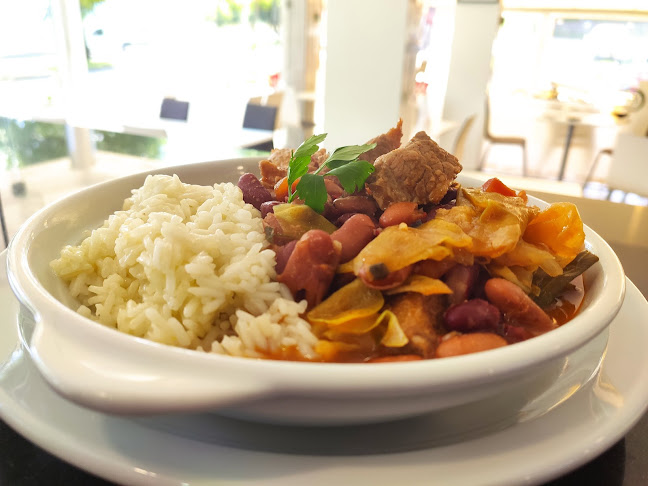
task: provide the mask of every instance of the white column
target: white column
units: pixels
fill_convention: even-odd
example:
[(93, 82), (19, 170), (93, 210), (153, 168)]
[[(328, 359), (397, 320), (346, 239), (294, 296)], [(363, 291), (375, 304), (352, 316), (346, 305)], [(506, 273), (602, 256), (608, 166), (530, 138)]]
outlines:
[(54, 24), (57, 29), (57, 51), (59, 55), (59, 70), (64, 96), (63, 100), (66, 114), (66, 132), (68, 143), (68, 148), (73, 168), (87, 168), (95, 164), (94, 147), (88, 127), (80, 120), (86, 117), (83, 112), (85, 82), (88, 74), (81, 12), (78, 0), (52, 0), (52, 12), (55, 20)]
[[(479, 161), (483, 136), (483, 115), (486, 90), (490, 77), (490, 66), (492, 46), (499, 25), (500, 8), (497, 0), (484, 0), (480, 3), (473, 3), (459, 0), (456, 9), (454, 34), (443, 116), (447, 120), (461, 122), (473, 114), (478, 115), (467, 141), (462, 162), (465, 168), (475, 168)], [(440, 144), (447, 149), (452, 149), (454, 134), (450, 133), (448, 137), (441, 137)]]
[(324, 120), (324, 131), (329, 134), (323, 145), (330, 150), (346, 145), (362, 143), (394, 126), (400, 117), (403, 71), (407, 42), (408, 0), (329, 0), (327, 9)]
[(280, 131), (283, 140), (274, 146), (296, 147), (309, 136), (312, 129), (309, 125), (314, 122), (315, 115), (314, 110), (315, 99), (313, 95), (320, 87), (315, 85), (319, 66), (320, 44), (319, 32), (322, 13), (322, 0), (289, 0), (281, 3), (282, 7), (281, 16), (281, 32), (284, 49), (284, 59), (282, 73), (283, 77), (281, 91), (284, 93), (280, 111)]

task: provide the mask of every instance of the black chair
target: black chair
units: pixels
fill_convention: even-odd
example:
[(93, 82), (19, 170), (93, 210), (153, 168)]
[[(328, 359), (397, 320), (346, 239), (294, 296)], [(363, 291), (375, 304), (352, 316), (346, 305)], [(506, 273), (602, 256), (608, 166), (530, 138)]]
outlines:
[[(274, 106), (256, 104), (252, 103), (247, 103), (243, 123), (243, 128), (248, 128), (262, 130), (266, 130), (271, 132), (275, 129), (278, 107)], [(247, 146), (245, 148), (262, 151), (271, 151), (274, 147), (273, 141), (269, 139), (269, 141), (253, 145)]]
[(177, 100), (172, 98), (164, 98), (162, 102), (160, 114), (160, 118), (167, 119), (187, 121), (188, 117), (189, 106), (189, 102)]
[(271, 131), (274, 130), (275, 126), (278, 108), (275, 106), (263, 105), (247, 103), (243, 123), (243, 128), (249, 128), (267, 130)]

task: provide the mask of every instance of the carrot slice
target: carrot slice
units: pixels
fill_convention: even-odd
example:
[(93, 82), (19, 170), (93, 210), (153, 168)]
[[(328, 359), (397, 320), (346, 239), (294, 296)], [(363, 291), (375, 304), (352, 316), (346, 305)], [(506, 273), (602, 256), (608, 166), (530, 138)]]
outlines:
[[(288, 178), (284, 177), (277, 182), (274, 187), (275, 196), (278, 201), (284, 201), (288, 196)], [(300, 177), (293, 182), (292, 187), (292, 192), (294, 193), (299, 182)]]
[(495, 192), (503, 195), (512, 197), (518, 195), (514, 190), (510, 188), (497, 178), (491, 178), (485, 182), (482, 186), (482, 190), (486, 192)]

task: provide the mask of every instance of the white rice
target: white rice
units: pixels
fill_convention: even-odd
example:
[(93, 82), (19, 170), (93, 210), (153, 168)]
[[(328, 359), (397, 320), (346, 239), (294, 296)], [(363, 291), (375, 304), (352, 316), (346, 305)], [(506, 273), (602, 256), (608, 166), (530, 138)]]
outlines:
[(238, 356), (256, 357), (293, 347), (306, 358), (315, 358), (314, 346), (317, 342), (308, 322), (299, 317), (306, 309), (306, 302), (295, 303), (287, 287), (275, 281), (275, 253), (268, 248), (259, 211), (244, 202), (239, 188), (230, 183), (217, 184), (212, 187), (185, 184), (176, 176), (148, 176), (143, 186), (124, 202), (123, 209), (112, 215), (77, 246), (66, 246), (50, 266), (69, 286), (70, 294), (80, 302), (79, 313), (103, 324), (129, 334), (171, 345)]

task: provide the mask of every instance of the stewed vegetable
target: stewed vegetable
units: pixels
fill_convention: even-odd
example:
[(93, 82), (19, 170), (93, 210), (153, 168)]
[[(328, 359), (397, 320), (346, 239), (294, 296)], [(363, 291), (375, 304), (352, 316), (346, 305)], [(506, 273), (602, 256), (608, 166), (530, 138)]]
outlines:
[(330, 154), (319, 147), (326, 134), (312, 137), (296, 150), (278, 149), (260, 164), (261, 178), (246, 173), (238, 182), (245, 199), (262, 212), (266, 236), (276, 252), (278, 280), (287, 285), (296, 300), (306, 299), (308, 305), (305, 316), (319, 340), (316, 350), (321, 361), (362, 362), (399, 361), (445, 357), (496, 348), (528, 339), (563, 325), (576, 314), (585, 290), (580, 275), (598, 259), (585, 250), (583, 225), (576, 207), (568, 203), (553, 204), (542, 210), (527, 203), (526, 193), (513, 190), (495, 178), (478, 188), (463, 187), (454, 180), (462, 168), (458, 161), (421, 131), (403, 146), (400, 121), (396, 127), (363, 145), (339, 148)]

